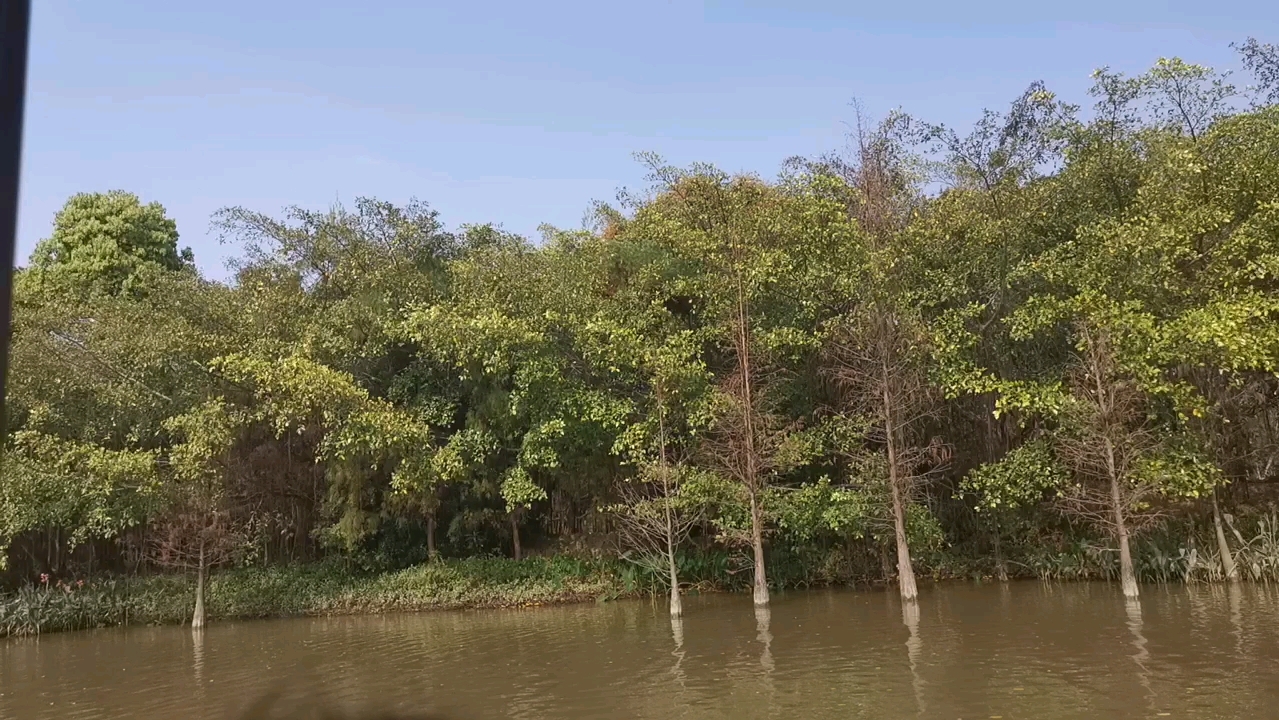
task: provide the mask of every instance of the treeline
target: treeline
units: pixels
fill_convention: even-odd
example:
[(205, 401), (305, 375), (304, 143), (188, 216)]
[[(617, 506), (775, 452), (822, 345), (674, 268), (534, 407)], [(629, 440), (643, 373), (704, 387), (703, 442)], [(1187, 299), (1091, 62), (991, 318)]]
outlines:
[(1238, 47), (1258, 85), (1235, 88), (1222, 73), (1172, 59), (1135, 78), (1099, 70), (1086, 107), (1066, 103), (1038, 84), (964, 133), (898, 113), (858, 127), (850, 155), (789, 161), (776, 180), (728, 175), (712, 167), (673, 168), (645, 155), (653, 187), (596, 209), (590, 231), (547, 230), (538, 244), (485, 224), (446, 231), (428, 206), (359, 200), (352, 209), (291, 210), (281, 219), (234, 207), (214, 217), (222, 236), (244, 248), (229, 284), (202, 279), (162, 208), (124, 192), (73, 196), (16, 280), (9, 424), (0, 495), (0, 536), (11, 582), (84, 572), (270, 564), (337, 558), (358, 569), (401, 567), (441, 556), (616, 552), (671, 589), (692, 577), (750, 577), (758, 605), (779, 585), (895, 579), (904, 598), (916, 595), (915, 575), (1114, 575), (1134, 597), (1138, 578), (1264, 578), (1279, 571), (1273, 500), (1279, 439), (1279, 54), (1252, 40)]

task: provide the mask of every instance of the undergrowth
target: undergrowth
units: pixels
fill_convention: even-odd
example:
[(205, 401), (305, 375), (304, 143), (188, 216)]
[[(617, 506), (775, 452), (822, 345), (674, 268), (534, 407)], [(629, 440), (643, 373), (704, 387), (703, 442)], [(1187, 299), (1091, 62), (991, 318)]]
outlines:
[[(516, 561), (503, 558), (442, 560), (393, 571), (369, 571), (338, 560), (307, 565), (236, 569), (212, 574), (207, 584), (206, 611), (210, 620), (527, 606), (603, 600), (666, 593), (666, 574), (661, 564), (561, 555)], [(0, 596), (0, 637), (123, 625), (189, 623), (194, 593), (194, 578), (184, 575), (149, 575), (35, 584)], [(837, 547), (791, 546), (777, 541), (769, 549), (769, 584), (779, 589), (880, 584), (885, 581), (880, 556), (867, 546), (853, 544)], [(1141, 582), (1217, 582), (1225, 579), (1212, 528), (1180, 521), (1166, 524), (1134, 541), (1134, 559)], [(1118, 554), (1104, 543), (1082, 537), (1059, 536), (1008, 549), (1003, 561), (1007, 576), (1055, 581), (1117, 580)], [(1242, 580), (1279, 583), (1279, 512), (1271, 511), (1236, 520), (1229, 540)], [(683, 590), (703, 592), (746, 590), (752, 581), (749, 559), (743, 554), (716, 548), (683, 550), (676, 558)], [(997, 566), (991, 555), (952, 547), (920, 553), (915, 559), (918, 576), (935, 580), (995, 578)]]

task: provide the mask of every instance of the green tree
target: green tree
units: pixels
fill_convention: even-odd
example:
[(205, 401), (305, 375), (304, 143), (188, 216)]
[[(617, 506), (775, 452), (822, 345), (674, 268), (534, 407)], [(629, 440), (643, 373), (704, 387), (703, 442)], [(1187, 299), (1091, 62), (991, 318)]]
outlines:
[(38, 277), (66, 288), (89, 292), (117, 293), (138, 291), (146, 287), (157, 272), (189, 270), (194, 266), (190, 248), (179, 250), (176, 223), (166, 216), (163, 206), (155, 202), (144, 205), (136, 195), (122, 191), (112, 191), (105, 193), (82, 193), (70, 198), (55, 218), (52, 235), (38, 244), (29, 260)]

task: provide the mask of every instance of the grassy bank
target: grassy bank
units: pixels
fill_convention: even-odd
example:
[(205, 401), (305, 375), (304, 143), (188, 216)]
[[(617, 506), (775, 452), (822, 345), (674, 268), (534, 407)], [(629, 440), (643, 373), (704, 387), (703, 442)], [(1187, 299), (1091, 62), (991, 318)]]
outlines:
[[(474, 608), (514, 607), (588, 601), (625, 595), (622, 575), (613, 564), (562, 558), (536, 558), (518, 562), (502, 559), (474, 559), (443, 561), (382, 574), (354, 575), (337, 564), (237, 570), (212, 574), (206, 587), (206, 609), (210, 622), (218, 620)], [(145, 577), (111, 579), (65, 585), (37, 585), (0, 598), (0, 637), (123, 625), (181, 624), (190, 621), (195, 585), (190, 576), (160, 575)]]
[[(400, 570), (362, 572), (340, 562), (281, 567), (236, 569), (212, 574), (207, 587), (206, 606), (209, 621), (300, 616), (528, 606), (590, 601), (664, 592), (665, 569), (640, 566), (615, 559), (581, 559), (562, 555), (515, 560), (496, 558), (444, 560)], [(180, 624), (190, 622), (195, 584), (190, 575), (155, 575), (30, 586), (0, 596), (0, 637), (123, 625)], [(878, 555), (862, 546), (790, 545), (780, 542), (769, 549), (769, 583), (778, 589), (882, 584), (884, 572)], [(1225, 581), (1215, 539), (1203, 524), (1169, 523), (1146, 534), (1133, 545), (1138, 577), (1143, 583), (1214, 582)], [(1118, 580), (1118, 564), (1115, 551), (1079, 536), (1034, 537), (1005, 545), (1004, 566), (1007, 577), (1057, 581)], [(1279, 513), (1272, 512), (1239, 518), (1232, 525), (1232, 553), (1242, 580), (1279, 583)], [(701, 591), (749, 590), (750, 572), (740, 555), (718, 549), (678, 553), (679, 575), (684, 586)], [(918, 552), (914, 568), (921, 580), (989, 580), (997, 577), (997, 564), (988, 547), (952, 545)]]

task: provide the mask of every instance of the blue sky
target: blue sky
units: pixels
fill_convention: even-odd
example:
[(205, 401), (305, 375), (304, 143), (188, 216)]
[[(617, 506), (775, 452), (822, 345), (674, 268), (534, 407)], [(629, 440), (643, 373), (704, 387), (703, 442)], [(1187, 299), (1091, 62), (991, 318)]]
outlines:
[(706, 160), (729, 170), (773, 175), (787, 156), (820, 154), (842, 147), (854, 96), (876, 115), (898, 106), (925, 119), (961, 126), (972, 122), (984, 107), (1002, 108), (1032, 81), (1041, 79), (1067, 100), (1084, 101), (1090, 71), (1100, 65), (1138, 73), (1163, 54), (1226, 69), (1239, 66), (1228, 44), (1248, 36), (1279, 43), (1279, 9), (1264, 1), (887, 2), (471, 2), (230, 0), (214, 3), (161, 1), (35, 0), (19, 227), (21, 259), (49, 232), (54, 214), (73, 192), (126, 189), (164, 205), (208, 276), (225, 277), (224, 261), (236, 248), (220, 245), (209, 231), (209, 215), (228, 204), (274, 213), (293, 203), (317, 210), (364, 195), (400, 202), (416, 196), (436, 208), (447, 225), (490, 221), (531, 237), (540, 223), (578, 228), (592, 199), (613, 200), (619, 187), (643, 187), (643, 172), (631, 154), (651, 150), (678, 164)]

